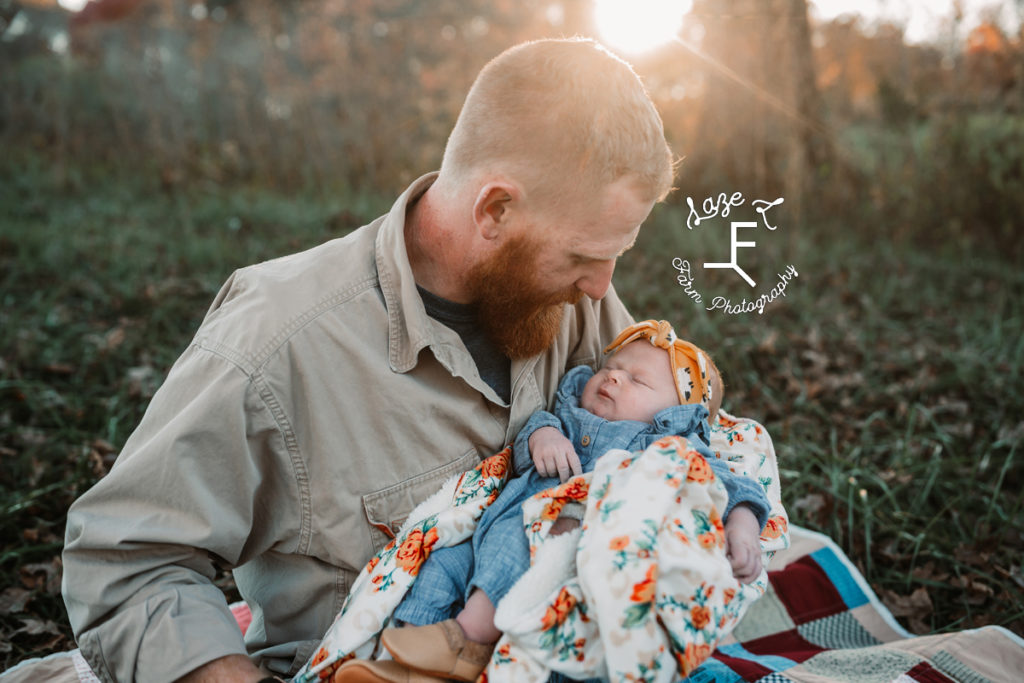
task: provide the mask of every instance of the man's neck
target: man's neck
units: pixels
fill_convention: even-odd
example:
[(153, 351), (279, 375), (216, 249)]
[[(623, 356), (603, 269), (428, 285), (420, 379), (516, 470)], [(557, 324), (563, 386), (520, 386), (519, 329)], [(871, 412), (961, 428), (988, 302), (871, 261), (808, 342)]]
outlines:
[(465, 246), (470, 237), (460, 233), (458, 220), (453, 217), (439, 191), (432, 186), (407, 210), (404, 231), (407, 252), (414, 279), (417, 285), (440, 297), (456, 303), (472, 303), (471, 294), (463, 291), (462, 278), (468, 267), (469, 259)]

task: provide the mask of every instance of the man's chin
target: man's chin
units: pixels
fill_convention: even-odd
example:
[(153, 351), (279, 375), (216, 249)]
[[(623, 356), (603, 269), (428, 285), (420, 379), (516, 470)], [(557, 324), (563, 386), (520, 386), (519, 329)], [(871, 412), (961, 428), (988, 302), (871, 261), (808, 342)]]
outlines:
[(490, 332), (493, 340), (507, 357), (514, 360), (528, 358), (543, 352), (551, 346), (559, 334), (565, 306), (560, 304), (548, 305), (514, 324), (507, 321), (495, 321)]

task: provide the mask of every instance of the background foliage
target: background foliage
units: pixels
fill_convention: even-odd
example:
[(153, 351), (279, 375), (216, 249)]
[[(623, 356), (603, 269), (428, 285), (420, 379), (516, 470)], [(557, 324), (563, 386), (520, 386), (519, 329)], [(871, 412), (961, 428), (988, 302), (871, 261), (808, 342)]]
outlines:
[[(653, 214), (636, 247), (619, 262), (615, 285), (636, 316), (668, 318), (714, 355), (727, 380), (726, 408), (764, 421), (779, 448), (785, 501), (794, 521), (826, 532), (844, 547), (904, 624), (920, 633), (995, 623), (1024, 634), (1024, 464), (1019, 453), (1024, 435), (1024, 276), (1020, 268), (1024, 198), (1024, 41), (992, 24), (949, 26), (934, 46), (907, 45), (896, 26), (868, 27), (852, 19), (809, 25), (803, 0), (697, 2), (679, 42), (633, 60), (661, 110), (680, 167), (675, 194)], [(0, 536), (0, 656), (5, 665), (71, 644), (59, 592), (64, 516), (70, 502), (105, 472), (231, 269), (308, 247), (344, 233), (379, 215), (411, 179), (436, 167), (448, 132), (474, 74), (497, 51), (526, 38), (592, 32), (589, 2), (496, 1), (210, 2), (107, 0), (72, 18), (48, 2), (0, 2)], [(724, 221), (688, 231), (686, 202), (723, 192), (787, 201), (771, 213), (780, 229), (757, 232), (758, 248), (741, 257), (761, 284), (792, 262), (801, 274), (763, 314), (726, 316), (686, 299), (677, 284), (671, 257), (717, 262), (729, 252)], [(750, 290), (731, 273), (706, 271), (699, 288), (740, 301)]]

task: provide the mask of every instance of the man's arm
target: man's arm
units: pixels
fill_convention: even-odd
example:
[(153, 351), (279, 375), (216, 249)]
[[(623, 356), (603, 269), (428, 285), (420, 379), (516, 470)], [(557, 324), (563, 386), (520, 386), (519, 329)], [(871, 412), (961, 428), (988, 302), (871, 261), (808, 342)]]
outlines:
[(177, 683), (256, 683), (267, 677), (244, 655), (229, 655), (206, 664), (180, 679)]
[(269, 389), (220, 356), (193, 345), (178, 361), (108, 475), (76, 502), (69, 511), (62, 586), (70, 620), (83, 654), (102, 680), (172, 681), (212, 661), (246, 652), (242, 636), (221, 592), (213, 583), (216, 561), (232, 567), (269, 548), (284, 529), (298, 527), (295, 511), (300, 508), (294, 475), (275, 453), (285, 452), (284, 436), (264, 398)]

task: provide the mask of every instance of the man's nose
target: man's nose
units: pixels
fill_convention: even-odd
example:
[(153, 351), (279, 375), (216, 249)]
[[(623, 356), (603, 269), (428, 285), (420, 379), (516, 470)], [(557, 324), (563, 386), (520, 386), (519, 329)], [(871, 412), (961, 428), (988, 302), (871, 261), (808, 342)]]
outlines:
[(587, 273), (575, 283), (576, 287), (594, 300), (600, 300), (607, 292), (610, 285), (616, 262), (614, 258), (609, 260), (598, 262), (591, 266)]

